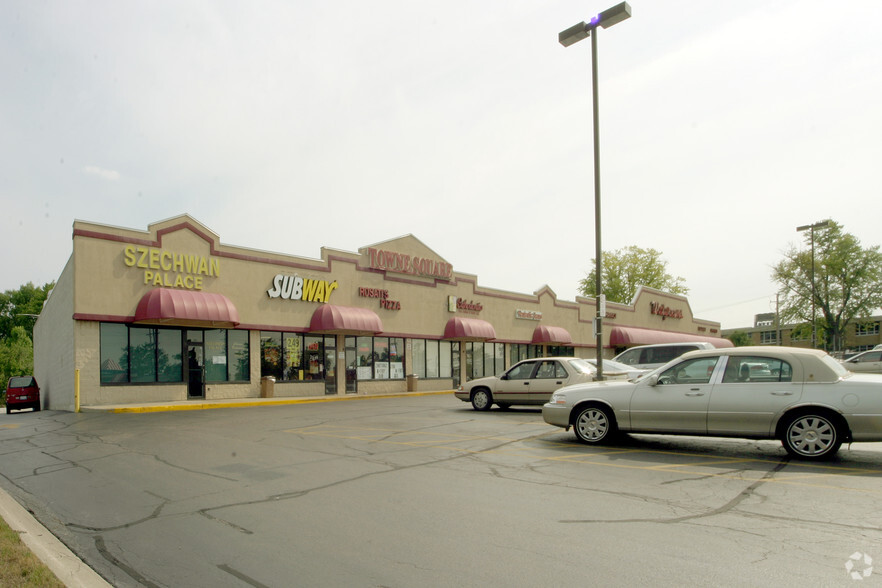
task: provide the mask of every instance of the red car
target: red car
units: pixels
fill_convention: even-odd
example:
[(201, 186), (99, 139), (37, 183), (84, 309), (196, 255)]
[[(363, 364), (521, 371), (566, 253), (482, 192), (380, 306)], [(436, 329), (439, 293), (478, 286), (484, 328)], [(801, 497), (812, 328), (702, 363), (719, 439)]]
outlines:
[(39, 386), (33, 376), (19, 376), (9, 378), (6, 390), (6, 412), (9, 413), (13, 410), (32, 408), (35, 412), (41, 409)]

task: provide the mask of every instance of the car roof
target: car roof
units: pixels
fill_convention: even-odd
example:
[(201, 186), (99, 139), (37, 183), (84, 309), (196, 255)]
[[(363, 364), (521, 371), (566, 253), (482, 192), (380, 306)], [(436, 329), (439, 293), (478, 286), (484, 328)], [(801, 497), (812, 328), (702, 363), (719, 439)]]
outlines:
[(641, 345), (630, 347), (623, 351), (623, 353), (632, 349), (639, 349), (661, 347), (665, 347), (689, 345), (696, 345), (703, 347), (714, 344), (704, 341), (677, 341), (675, 342), (661, 343)]
[(680, 360), (710, 356), (746, 356), (778, 359), (788, 362), (794, 370), (792, 381), (797, 382), (835, 382), (841, 377), (830, 364), (823, 359), (829, 355), (824, 350), (777, 346), (746, 346), (740, 347), (692, 351), (677, 358)]

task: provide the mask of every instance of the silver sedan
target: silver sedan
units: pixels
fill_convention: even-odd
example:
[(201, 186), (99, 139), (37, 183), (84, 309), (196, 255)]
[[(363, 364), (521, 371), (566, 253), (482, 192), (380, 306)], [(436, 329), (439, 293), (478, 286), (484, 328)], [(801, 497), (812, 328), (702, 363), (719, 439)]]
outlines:
[(825, 459), (835, 454), (843, 442), (864, 441), (882, 441), (882, 377), (851, 373), (823, 351), (781, 347), (742, 347), (690, 352), (634, 382), (597, 382), (560, 388), (543, 407), (543, 418), (547, 423), (567, 429), (573, 427), (578, 440), (590, 444), (599, 444), (609, 440), (617, 432), (715, 436), (781, 440), (786, 450), (793, 456), (806, 459)]

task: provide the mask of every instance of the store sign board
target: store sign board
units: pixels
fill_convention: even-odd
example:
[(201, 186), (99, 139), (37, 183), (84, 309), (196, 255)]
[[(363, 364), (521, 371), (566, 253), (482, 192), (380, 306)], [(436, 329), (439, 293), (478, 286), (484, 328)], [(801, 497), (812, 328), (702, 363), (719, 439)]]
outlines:
[(369, 268), (418, 276), (451, 279), (453, 273), (451, 264), (438, 260), (427, 259), (391, 251), (379, 250), (375, 248), (368, 248)]
[(219, 276), (220, 265), (219, 259), (213, 257), (172, 251), (160, 248), (130, 245), (126, 245), (123, 251), (123, 262), (128, 267), (143, 270), (143, 284), (148, 285), (195, 290), (202, 290), (204, 278), (214, 278)]
[(385, 289), (358, 287), (358, 295), (361, 297), (379, 299), (379, 306), (384, 309), (391, 310), (401, 310), (401, 302), (396, 300), (389, 299), (389, 291)]
[(483, 304), (469, 300), (467, 300), (452, 295), (448, 297), (448, 311), (453, 312), (463, 312), (473, 314), (479, 314), (483, 309)]
[(276, 274), (272, 281), (272, 287), (266, 291), (269, 298), (280, 298), (286, 300), (292, 300), (327, 303), (333, 291), (337, 289), (338, 285), (336, 281), (330, 282), (323, 280), (315, 280), (294, 275)]
[(662, 317), (662, 321), (668, 318), (682, 319), (684, 315), (682, 310), (678, 309), (673, 309), (660, 303), (652, 302), (650, 304), (650, 313), (657, 315)]
[(528, 320), (541, 321), (542, 317), (542, 311), (534, 311), (515, 309), (515, 318), (518, 319)]

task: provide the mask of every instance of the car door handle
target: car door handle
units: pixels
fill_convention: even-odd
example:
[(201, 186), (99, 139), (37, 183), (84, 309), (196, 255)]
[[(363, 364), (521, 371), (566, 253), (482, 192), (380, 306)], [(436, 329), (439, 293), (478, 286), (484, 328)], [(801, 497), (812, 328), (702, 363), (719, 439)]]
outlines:
[(793, 395), (793, 392), (789, 391), (775, 391), (770, 393), (773, 395), (778, 396), (788, 396)]
[(530, 384), (529, 381), (525, 381), (524, 384), (526, 386), (528, 386)]
[(697, 389), (693, 389), (692, 391), (685, 393), (686, 396), (693, 397), (703, 396), (705, 394), (704, 393)]

